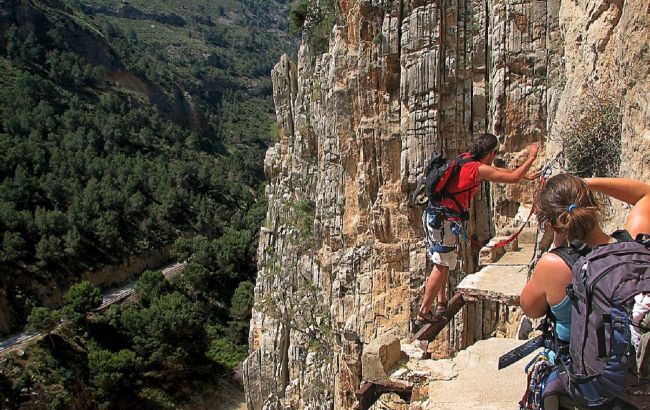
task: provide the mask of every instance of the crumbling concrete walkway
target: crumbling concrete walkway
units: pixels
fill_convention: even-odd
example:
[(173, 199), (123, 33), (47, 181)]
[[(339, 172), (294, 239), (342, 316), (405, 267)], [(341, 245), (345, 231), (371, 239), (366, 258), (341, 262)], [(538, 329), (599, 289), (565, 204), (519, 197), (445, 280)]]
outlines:
[(515, 409), (524, 392), (526, 383), (525, 365), (532, 360), (533, 354), (502, 370), (497, 370), (497, 361), (500, 356), (523, 343), (525, 341), (503, 338), (490, 338), (476, 343), (466, 349), (459, 352), (454, 358), (434, 361), (428, 365), (432, 369), (429, 384), (428, 398), (420, 404), (411, 402), (411, 409), (436, 409), (440, 410), (473, 409)]
[(488, 300), (510, 305), (519, 305), (519, 296), (525, 285), (528, 277), (529, 264), (532, 258), (534, 250), (534, 239), (529, 232), (521, 238), (527, 242), (514, 241), (503, 255), (493, 255), (497, 252), (490, 249), (490, 243), (480, 252), (485, 260), (486, 265), (476, 273), (468, 275), (457, 286), (456, 292), (461, 293), (467, 302), (478, 300)]
[[(357, 393), (360, 408), (367, 409), (382, 392), (398, 392), (412, 410), (439, 409), (493, 409), (516, 408), (526, 388), (526, 376), (524, 369), (535, 353), (502, 370), (498, 370), (498, 358), (526, 341), (507, 338), (493, 338), (479, 341), (450, 359), (430, 360), (426, 345), (419, 340), (399, 340), (396, 336), (386, 335), (385, 340), (380, 338), (364, 349), (362, 370), (365, 383)], [(496, 238), (481, 250), (481, 263), (485, 266), (476, 273), (466, 276), (457, 287), (455, 297), (464, 303), (485, 300), (513, 306), (519, 306), (519, 296), (528, 279), (529, 267), (534, 251), (534, 231), (526, 229), (519, 238), (503, 249), (492, 246), (504, 238)], [(442, 328), (434, 324), (431, 328)]]

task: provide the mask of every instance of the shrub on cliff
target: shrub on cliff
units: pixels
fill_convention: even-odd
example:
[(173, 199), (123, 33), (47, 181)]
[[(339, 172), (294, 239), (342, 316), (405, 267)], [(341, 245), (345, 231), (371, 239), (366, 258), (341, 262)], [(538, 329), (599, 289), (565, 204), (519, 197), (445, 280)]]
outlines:
[(302, 0), (293, 4), (290, 10), (289, 17), (289, 32), (293, 34), (297, 33), (303, 30), (307, 33), (309, 43), (316, 51), (321, 53), (327, 51), (329, 35), (336, 21), (336, 5), (334, 0)]
[(610, 177), (618, 175), (621, 159), (621, 143), (622, 121), (620, 102), (610, 96), (592, 92), (586, 98), (582, 100), (574, 119), (568, 123), (567, 128), (561, 131), (560, 143), (562, 147), (567, 171), (581, 177)]

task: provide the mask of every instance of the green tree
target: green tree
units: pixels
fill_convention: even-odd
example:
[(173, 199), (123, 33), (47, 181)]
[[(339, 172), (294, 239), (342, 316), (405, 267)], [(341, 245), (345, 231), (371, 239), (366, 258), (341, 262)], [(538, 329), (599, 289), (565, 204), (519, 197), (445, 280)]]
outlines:
[(45, 333), (48, 337), (53, 348), (55, 348), (54, 342), (51, 336), (51, 332), (57, 327), (60, 322), (61, 316), (61, 312), (57, 310), (51, 310), (45, 307), (34, 307), (27, 319), (28, 324), (27, 329), (41, 333)]
[(36, 247), (36, 256), (42, 267), (46, 266), (49, 264), (55, 263), (63, 257), (63, 245), (61, 240), (59, 237), (51, 235), (46, 235), (41, 238)]
[(29, 32), (24, 41), (21, 52), (22, 62), (25, 64), (29, 64), (29, 63), (41, 65), (44, 61), (45, 55), (45, 49), (40, 43), (34, 32)]
[(78, 325), (85, 323), (86, 313), (92, 309), (100, 306), (102, 302), (102, 298), (100, 290), (89, 282), (86, 280), (71, 287), (64, 296), (65, 305), (62, 310), (63, 316), (71, 321), (73, 324)]
[(175, 284), (180, 287), (189, 295), (194, 298), (197, 298), (202, 296), (209, 292), (213, 287), (210, 280), (214, 278), (214, 273), (204, 266), (195, 262), (190, 262), (186, 267), (182, 273), (175, 278)]
[(40, 43), (35, 33), (31, 31), (24, 37), (20, 30), (13, 25), (7, 32), (7, 53), (9, 57), (24, 65), (35, 64), (39, 65), (43, 64), (45, 56), (45, 49)]
[(146, 307), (150, 305), (152, 300), (156, 299), (171, 292), (171, 287), (168, 281), (160, 271), (155, 271), (147, 270), (142, 273), (135, 286), (135, 291), (139, 298), (142, 305)]
[(81, 249), (82, 243), (82, 237), (80, 232), (77, 227), (73, 227), (68, 230), (63, 239), (64, 241), (64, 252), (68, 255), (74, 256), (78, 254)]
[(301, 31), (302, 29), (308, 14), (309, 0), (301, 0), (298, 2), (292, 4), (289, 14), (289, 33), (295, 34)]
[(0, 249), (0, 260), (6, 263), (19, 261), (27, 255), (27, 251), (26, 242), (18, 232), (6, 231), (3, 236), (2, 245)]
[(250, 254), (250, 247), (252, 243), (252, 239), (249, 232), (245, 230), (236, 230), (227, 227), (222, 236), (215, 241), (214, 246), (217, 256), (217, 265), (220, 270), (228, 273), (231, 277), (235, 278), (239, 276), (238, 270), (246, 267)]
[(192, 255), (193, 251), (193, 240), (185, 237), (178, 237), (174, 243), (171, 249), (171, 256), (175, 259), (180, 261), (184, 260), (188, 260)]
[(217, 261), (216, 248), (215, 250), (214, 242), (203, 236), (199, 235), (194, 237), (192, 243), (193, 254), (192, 259), (195, 262), (209, 269), (215, 268)]
[(244, 281), (239, 284), (231, 300), (230, 313), (231, 317), (236, 320), (245, 321), (251, 317), (251, 312), (254, 301), (254, 284), (249, 281)]
[(206, 354), (211, 360), (227, 369), (231, 369), (243, 362), (246, 357), (246, 347), (234, 344), (233, 341), (226, 337), (219, 337), (212, 340)]
[(21, 46), (17, 27), (13, 24), (6, 32), (5, 36), (6, 40), (6, 47), (7, 55), (11, 58), (16, 58), (20, 56), (20, 50)]
[(249, 324), (252, 312), (254, 301), (254, 286), (252, 282), (246, 281), (240, 283), (235, 291), (231, 301), (230, 312), (232, 319), (228, 324), (228, 335), (230, 340), (235, 343), (241, 345), (246, 345), (249, 331)]
[(200, 361), (205, 351), (207, 343), (206, 335), (203, 326), (204, 319), (199, 306), (193, 303), (184, 295), (174, 292), (152, 300), (150, 306), (145, 308), (129, 307), (124, 310), (120, 319), (122, 329), (131, 339), (135, 351), (146, 360), (147, 365), (165, 368), (165, 378), (185, 377), (189, 366)]
[(122, 399), (124, 394), (134, 393), (142, 383), (142, 377), (141, 373), (143, 366), (142, 359), (136, 355), (133, 351), (127, 349), (123, 349), (116, 352), (100, 349), (90, 349), (88, 356), (88, 367), (90, 374), (92, 383), (97, 389), (96, 395), (101, 398), (110, 402), (114, 402), (118, 399)]

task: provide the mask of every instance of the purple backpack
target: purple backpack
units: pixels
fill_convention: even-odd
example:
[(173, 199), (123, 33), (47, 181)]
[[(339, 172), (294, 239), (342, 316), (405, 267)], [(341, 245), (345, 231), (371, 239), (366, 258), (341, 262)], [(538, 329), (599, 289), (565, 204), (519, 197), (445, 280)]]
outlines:
[[(618, 242), (600, 246), (590, 250), (583, 242), (576, 241), (570, 246), (554, 252), (560, 256), (572, 267), (573, 277), (572, 283), (567, 286), (567, 294), (572, 302), (570, 353), (570, 361), (560, 360), (559, 364), (566, 390), (577, 404), (588, 407), (607, 406), (616, 401), (639, 408), (650, 408), (650, 379), (639, 377), (636, 373), (636, 353), (630, 338), (631, 332), (630, 325), (639, 327), (639, 323), (632, 323), (632, 311), (635, 295), (650, 292), (650, 240), (647, 235), (639, 235), (635, 241), (626, 231), (617, 231), (612, 235)], [(645, 333), (650, 329), (640, 329)]]

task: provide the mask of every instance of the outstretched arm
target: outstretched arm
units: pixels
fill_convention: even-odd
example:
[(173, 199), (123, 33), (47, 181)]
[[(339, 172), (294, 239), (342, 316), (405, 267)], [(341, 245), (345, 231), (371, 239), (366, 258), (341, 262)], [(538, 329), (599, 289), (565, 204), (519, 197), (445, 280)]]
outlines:
[(539, 149), (539, 143), (534, 143), (530, 146), (529, 155), (526, 161), (519, 167), (513, 170), (507, 170), (484, 164), (480, 165), (478, 169), (478, 173), (480, 180), (485, 180), (493, 182), (506, 183), (516, 183), (520, 181), (525, 177), (532, 176), (527, 174), (528, 171), (537, 157), (537, 153)]
[(634, 205), (644, 197), (650, 195), (650, 184), (649, 184), (636, 180), (624, 178), (586, 178), (585, 181), (589, 186), (592, 189), (630, 204)]
[[(537, 178), (541, 175), (541, 171), (533, 171), (526, 174), (525, 174), (523, 178), (529, 180), (533, 180)], [(515, 171), (515, 169), (509, 169), (491, 166), (501, 172), (507, 173), (511, 173)]]
[(585, 180), (592, 189), (633, 205), (634, 206), (628, 215), (625, 226), (626, 230), (634, 237), (639, 233), (650, 233), (650, 184), (635, 180), (623, 178), (587, 178)]

